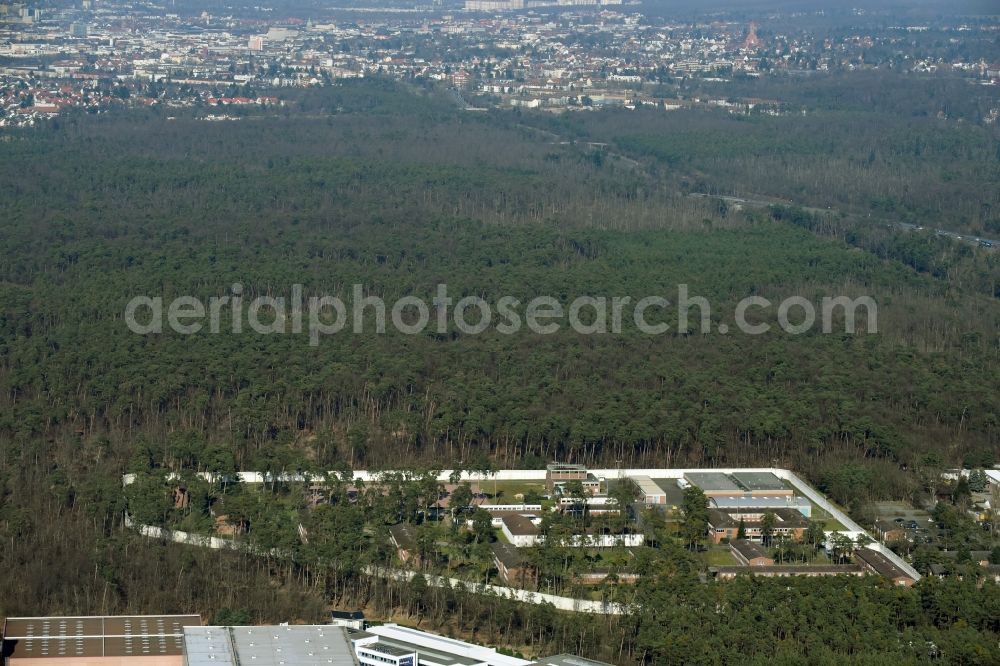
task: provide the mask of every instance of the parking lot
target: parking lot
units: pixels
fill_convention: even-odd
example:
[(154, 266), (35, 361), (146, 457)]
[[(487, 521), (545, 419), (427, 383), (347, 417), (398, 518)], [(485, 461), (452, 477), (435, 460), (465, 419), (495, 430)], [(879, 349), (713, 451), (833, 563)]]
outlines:
[(880, 520), (887, 520), (899, 524), (905, 531), (908, 540), (916, 544), (926, 543), (931, 544), (940, 541), (940, 531), (929, 513), (925, 510), (913, 508), (909, 504), (902, 502), (877, 502), (875, 506)]

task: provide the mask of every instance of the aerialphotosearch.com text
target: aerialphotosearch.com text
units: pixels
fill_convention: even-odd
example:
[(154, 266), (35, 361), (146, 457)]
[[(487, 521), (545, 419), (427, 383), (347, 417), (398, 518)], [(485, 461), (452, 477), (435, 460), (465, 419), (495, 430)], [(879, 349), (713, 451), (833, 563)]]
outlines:
[(431, 301), (415, 296), (403, 296), (388, 304), (383, 298), (366, 292), (363, 284), (353, 284), (349, 298), (332, 295), (305, 295), (302, 284), (293, 284), (287, 296), (258, 295), (252, 299), (244, 295), (244, 286), (236, 282), (225, 295), (207, 297), (179, 296), (166, 302), (162, 296), (137, 296), (129, 301), (123, 314), (127, 327), (138, 335), (162, 334), (166, 329), (185, 336), (203, 333), (307, 334), (311, 346), (319, 345), (322, 337), (344, 332), (384, 334), (390, 325), (401, 334), (416, 335), (429, 331), (444, 334), (453, 329), (470, 336), (491, 330), (510, 335), (526, 329), (538, 335), (550, 335), (565, 327), (584, 335), (617, 334), (631, 324), (644, 335), (699, 332), (705, 333), (761, 335), (775, 329), (765, 318), (776, 319), (777, 329), (795, 336), (821, 327), (823, 333), (833, 333), (835, 320), (839, 331), (855, 334), (857, 317), (863, 313), (864, 332), (877, 333), (877, 303), (870, 297), (824, 297), (816, 303), (800, 296), (792, 296), (775, 303), (760, 295), (746, 297), (736, 304), (730, 324), (712, 320), (712, 307), (705, 297), (690, 294), (688, 284), (679, 284), (674, 302), (664, 296), (580, 296), (567, 303), (545, 294), (528, 299), (505, 295), (492, 302), (478, 296), (451, 297), (446, 284), (439, 284)]

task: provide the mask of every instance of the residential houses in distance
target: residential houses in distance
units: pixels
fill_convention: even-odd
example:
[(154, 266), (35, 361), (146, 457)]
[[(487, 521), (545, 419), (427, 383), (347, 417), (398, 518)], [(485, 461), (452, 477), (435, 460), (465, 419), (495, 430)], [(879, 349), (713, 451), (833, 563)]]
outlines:
[(887, 501), (875, 503), (876, 519), (873, 526), (873, 534), (887, 548), (906, 555), (923, 574), (939, 577), (974, 575), (1000, 581), (1000, 468), (967, 468), (945, 470), (921, 502), (913, 503)]
[[(989, 41), (996, 26), (940, 26), (941, 46), (901, 41), (902, 27), (818, 39), (812, 31), (718, 16), (712, 23), (666, 21), (614, 0), (470, 0), (465, 12), (428, 3), (411, 11), (367, 15), (345, 9), (320, 9), (311, 20), (261, 8), (186, 15), (154, 4), (106, 0), (43, 8), (30, 1), (0, 2), (0, 126), (27, 126), (74, 107), (97, 113), (119, 106), (204, 107), (214, 98), (236, 106), (282, 96), (282, 88), (332, 85), (358, 77), (384, 76), (402, 80), (433, 82), (460, 92), (454, 98), (463, 108), (514, 107), (554, 111), (589, 111), (607, 106), (719, 111), (737, 114), (781, 114), (806, 111), (780, 100), (730, 94), (724, 83), (770, 76), (808, 77), (824, 72), (845, 72), (904, 66), (916, 74), (930, 76), (944, 69), (987, 87), (1000, 82), (1000, 64), (956, 52), (947, 39), (961, 30), (962, 42)], [(671, 86), (678, 80), (713, 84), (695, 93)], [(987, 108), (981, 122), (992, 123), (1000, 116), (1000, 104)], [(533, 5), (558, 5), (545, 12)]]

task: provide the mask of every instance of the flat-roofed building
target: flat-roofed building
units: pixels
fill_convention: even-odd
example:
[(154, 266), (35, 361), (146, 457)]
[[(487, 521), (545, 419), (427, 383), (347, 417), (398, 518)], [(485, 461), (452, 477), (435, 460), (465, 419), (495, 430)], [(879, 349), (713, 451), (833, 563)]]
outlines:
[(684, 474), (684, 480), (696, 487), (700, 488), (706, 496), (725, 495), (734, 495), (741, 494), (743, 490), (729, 475), (719, 472), (689, 472)]
[(862, 568), (855, 564), (821, 564), (819, 565), (769, 565), (749, 567), (745, 565), (735, 566), (717, 566), (709, 567), (709, 574), (719, 580), (729, 580), (741, 575), (751, 574), (755, 576), (774, 577), (804, 576), (809, 577), (839, 575), (860, 576), (864, 575)]
[(576, 464), (560, 463), (552, 463), (546, 466), (546, 487), (549, 492), (553, 492), (556, 484), (560, 484), (570, 481), (584, 481), (588, 479), (588, 471), (585, 466)]
[(265, 626), (204, 627), (185, 627), (184, 632), (184, 666), (238, 666), (251, 664), (255, 666), (328, 666), (332, 664), (339, 666), (358, 666), (359, 662), (346, 628), (332, 625), (271, 625)]
[(731, 476), (736, 482), (752, 495), (778, 496), (785, 495), (794, 495), (793, 490), (784, 483), (781, 479), (771, 472), (734, 472)]
[(208, 627), (198, 627), (194, 630), (185, 632), (184, 639), (184, 666), (201, 666), (207, 664), (211, 664), (215, 666), (237, 666), (236, 656), (231, 637), (229, 627), (212, 626)]
[(418, 656), (414, 666), (480, 666), (527, 666), (530, 661), (501, 654), (494, 649), (390, 623), (369, 627), (365, 634), (375, 637), (375, 641), (384, 645), (413, 651)]
[(353, 629), (363, 630), (366, 625), (366, 619), (363, 611), (357, 610), (331, 610), (331, 625), (341, 626)]
[(561, 654), (539, 659), (530, 666), (613, 666), (607, 663), (573, 655), (565, 654)]
[(152, 615), (144, 616), (20, 617), (7, 618), (3, 635), (2, 654), (7, 666), (183, 666), (183, 627), (201, 625), (201, 618), (196, 615)]
[(717, 495), (709, 498), (710, 507), (726, 511), (755, 511), (759, 510), (772, 511), (782, 508), (794, 509), (807, 518), (811, 517), (812, 505), (807, 498), (791, 495), (780, 495), (782, 496), (741, 494), (739, 495)]
[(613, 571), (607, 568), (600, 568), (574, 574), (572, 578), (574, 582), (584, 585), (595, 585), (608, 582), (615, 584), (634, 584), (638, 582), (640, 577), (637, 573), (629, 571)]
[(666, 505), (667, 501), (667, 495), (663, 488), (651, 478), (647, 476), (632, 476), (631, 479), (638, 489), (642, 500), (646, 506), (659, 506)]
[(404, 647), (378, 641), (377, 636), (375, 641), (365, 644), (356, 644), (355, 648), (359, 663), (363, 666), (415, 666), (420, 663), (418, 653), (414, 647)]

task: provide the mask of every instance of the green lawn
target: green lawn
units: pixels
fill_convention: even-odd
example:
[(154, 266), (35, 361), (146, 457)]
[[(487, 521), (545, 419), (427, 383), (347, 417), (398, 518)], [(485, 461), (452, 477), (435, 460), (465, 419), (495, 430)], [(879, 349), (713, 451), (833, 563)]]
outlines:
[(725, 566), (738, 564), (732, 555), (728, 545), (724, 546), (712, 546), (704, 555), (706, 561), (709, 566)]
[[(511, 503), (515, 502), (515, 496), (519, 493), (526, 494), (532, 490), (543, 495), (546, 491), (544, 482), (522, 481), (518, 480), (514, 481), (495, 481), (487, 478), (481, 482), (482, 492), (492, 495), (495, 491), (499, 501), (505, 503)], [(480, 483), (477, 479), (471, 482), (474, 489), (478, 488)]]
[(822, 522), (826, 531), (843, 531), (846, 529), (844, 525), (834, 518), (830, 513), (823, 509), (814, 505), (811, 519), (817, 521)]

